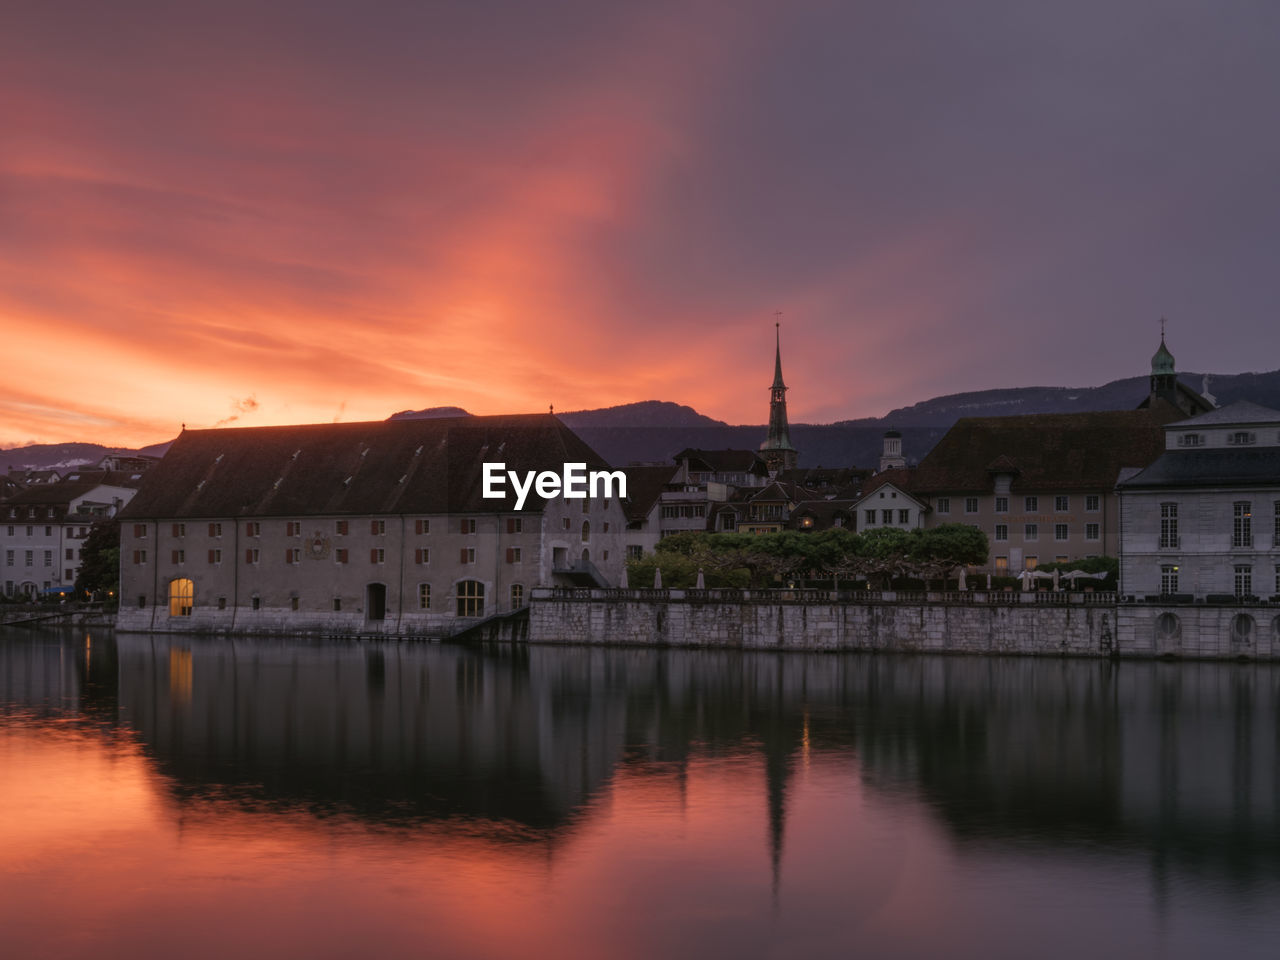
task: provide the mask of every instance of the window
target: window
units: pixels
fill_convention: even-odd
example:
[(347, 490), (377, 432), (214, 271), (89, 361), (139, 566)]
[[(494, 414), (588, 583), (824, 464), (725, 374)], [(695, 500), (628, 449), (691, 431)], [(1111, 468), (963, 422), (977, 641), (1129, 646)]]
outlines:
[(415, 548), (414, 561), (417, 564), (426, 564), (430, 562), (430, 552), (429, 548)]
[(1253, 445), (1256, 441), (1256, 434), (1248, 431), (1237, 431), (1228, 435), (1227, 440), (1229, 445)]
[[(562, 529), (566, 531), (571, 530), (571, 519), (565, 516), (562, 520)], [(675, 516), (675, 513), (668, 515), (667, 511), (668, 507), (663, 507), (663, 517), (666, 518), (669, 516)]]
[(1024, 524), (1024, 532), (1023, 539), (1026, 541), (1038, 541), (1038, 524)]
[(1189, 433), (1187, 434), (1180, 434), (1177, 438), (1177, 445), (1180, 447), (1197, 447), (1203, 445), (1203, 436), (1195, 433)]
[(1234, 593), (1237, 598), (1243, 598), (1253, 595), (1252, 580), (1252, 567), (1245, 565), (1236, 565), (1234, 568)]
[(172, 523), (172, 536), (176, 538), (185, 536), (185, 523)]
[(285, 562), (289, 564), (300, 564), (302, 555), (302, 551), (301, 548), (286, 548), (285, 553)]
[(1280, 546), (1280, 501), (1274, 502), (1274, 515), (1273, 546)]
[(415, 521), (415, 535), (429, 535), (430, 531), (430, 520), (426, 518), (417, 518)]
[(584, 498), (582, 502), (582, 514), (588, 514), (590, 509), (590, 498)]
[(1055, 541), (1066, 541), (1069, 537), (1069, 525), (1061, 523), (1059, 524), (1055, 524), (1054, 529)]
[(44, 531), (44, 537), (52, 537), (52, 526), (45, 526)]
[(590, 525), (589, 520), (583, 520), (581, 527), (581, 540), (585, 542), (589, 541), (590, 535)]
[(643, 547), (640, 545), (628, 545), (626, 548), (626, 555), (627, 559), (633, 559), (638, 560), (643, 558)]
[(736, 515), (731, 511), (727, 511), (721, 514), (721, 529), (729, 531), (736, 529)]
[(172, 617), (192, 615), (194, 599), (194, 582), (187, 578), (177, 578), (170, 581), (169, 586), (169, 614)]
[(482, 616), (484, 608), (484, 585), (478, 581), (470, 580), (463, 580), (458, 583), (457, 587), (456, 604), (457, 616), (474, 617)]
[(342, 599), (339, 597), (334, 597), (332, 603), (332, 608), (334, 612), (340, 612), (342, 608)]
[(1024, 499), (1024, 504), (1025, 512), (1030, 513), (1038, 512), (1038, 496), (1032, 496), (1026, 496)]
[(430, 609), (431, 601), (431, 588), (429, 583), (419, 584), (418, 593), (419, 609), (426, 610)]
[(996, 513), (1007, 513), (1009, 510), (1009, 501), (1007, 496), (996, 496), (994, 503), (994, 508)]
[(892, 517), (893, 513), (892, 509), (885, 509), (881, 511), (881, 523), (887, 525), (892, 523)]
[(217, 599), (217, 608), (220, 610), (225, 610), (227, 605), (227, 600), (226, 596), (219, 596)]
[(11, 549), (6, 551), (5, 560), (6, 558), (6, 565), (11, 567), (15, 565), (15, 551)]
[(256, 595), (251, 596), (251, 609), (255, 611), (259, 610), (261, 606), (261, 600), (260, 596), (255, 594)]
[(208, 525), (208, 533), (209, 537), (221, 537), (223, 534), (221, 522), (210, 522)]
[(381, 548), (371, 548), (370, 553), (370, 562), (373, 564), (381, 564), (385, 563), (385, 549)]
[(260, 560), (260, 550), (257, 548), (247, 548), (245, 554), (245, 560), (246, 564), (257, 564)]
[(64, 559), (69, 561), (74, 558), (74, 552), (73, 548), (65, 548), (65, 555)]
[(942, 514), (949, 514), (950, 510), (950, 497), (939, 497), (936, 501), (936, 512)]
[(255, 537), (259, 537), (261, 534), (261, 523), (257, 521), (246, 522), (246, 536)]
[(1098, 541), (1100, 538), (1100, 524), (1096, 523), (1085, 523), (1085, 541)]
[(1232, 547), (1252, 547), (1251, 508), (1251, 501), (1238, 501), (1233, 503), (1233, 528)]
[[(24, 550), (24, 566), (29, 567), (34, 566), (34, 550)], [(143, 558), (141, 562), (145, 562), (146, 551), (135, 551), (135, 558), (140, 552)], [(135, 563), (140, 562), (135, 559)]]
[(1100, 499), (1099, 495), (1086, 495), (1085, 500), (1085, 510), (1088, 512), (1098, 512), (1100, 505)]
[(185, 563), (185, 550), (173, 550), (171, 554), (171, 560), (173, 564), (180, 565)]
[(523, 607), (524, 589), (523, 584), (513, 584), (510, 589), (510, 603), (512, 611)]
[(300, 598), (296, 595), (290, 597), (290, 606), (291, 610), (295, 612), (299, 610), (300, 606)]
[(301, 522), (295, 521), (286, 521), (286, 536), (291, 537), (301, 536), (301, 530), (302, 526)]
[(869, 525), (874, 525), (876, 521), (876, 509), (867, 509), (865, 512), (865, 523)]
[[(345, 536), (349, 534), (349, 521), (345, 519), (340, 519), (335, 522), (335, 531), (336, 535)], [(340, 603), (340, 599), (335, 597), (335, 602)]]
[(476, 561), (476, 551), (474, 547), (465, 547), (460, 549), (460, 563), (465, 564), (474, 564)]
[(1178, 526), (1178, 506), (1176, 502), (1162, 502), (1160, 506), (1160, 528), (1159, 547), (1166, 549), (1179, 547)]
[[(134, 537), (138, 539), (146, 538), (147, 534), (147, 528), (146, 524), (134, 524), (133, 529)], [(28, 536), (32, 532), (30, 528), (27, 529)]]
[(1069, 496), (1063, 495), (1056, 495), (1054, 501), (1054, 508), (1055, 512), (1069, 512)]
[[(27, 525), (25, 532), (27, 537), (30, 537), (34, 536), (34, 526)], [(145, 532), (145, 527), (143, 527), (143, 528)]]
[(380, 536), (386, 534), (386, 523), (384, 519), (375, 519), (370, 521), (370, 525), (371, 535)]
[(335, 550), (335, 562), (342, 564), (348, 563), (349, 559), (349, 553), (347, 548), (339, 548)]
[(521, 548), (517, 547), (509, 547), (506, 551), (506, 563), (520, 563), (522, 559), (522, 555)]
[(994, 558), (995, 561), (994, 566), (997, 571), (1003, 572), (1008, 570), (1008, 556), (998, 556)]
[[(133, 550), (133, 561), (134, 565), (144, 565), (147, 561), (147, 555), (146, 550)], [(30, 551), (27, 552), (28, 565), (30, 565)]]
[(909, 509), (898, 509), (898, 520), (899, 524), (906, 525), (910, 523), (909, 519), (910, 513)]
[(1008, 541), (1008, 524), (996, 524), (994, 530), (994, 541)]
[(967, 514), (973, 514), (978, 512), (978, 497), (966, 497), (964, 504), (964, 512)]
[(46, 567), (53, 567), (53, 550), (43, 550), (43, 565)]
[(213, 564), (220, 564), (222, 561), (222, 553), (221, 549), (210, 549), (208, 552), (208, 563)]
[(1164, 595), (1170, 595), (1178, 593), (1178, 577), (1179, 567), (1175, 565), (1161, 565), (1161, 582), (1160, 592)]
[(1024, 563), (1025, 570), (1035, 570), (1038, 566), (1038, 556), (1026, 556)]
[[(475, 534), (477, 531), (477, 522), (475, 518), (461, 518), (460, 523), (460, 532), (465, 535)], [(566, 518), (566, 524), (568, 522)]]

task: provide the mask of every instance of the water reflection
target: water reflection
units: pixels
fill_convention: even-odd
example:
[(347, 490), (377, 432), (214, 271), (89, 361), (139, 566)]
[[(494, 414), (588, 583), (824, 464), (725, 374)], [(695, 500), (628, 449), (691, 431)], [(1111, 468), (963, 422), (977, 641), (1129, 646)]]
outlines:
[[(567, 955), (840, 954), (853, 930), (872, 953), (982, 955), (1159, 949), (1193, 956), (1206, 938), (1246, 955), (1279, 931), (1269, 908), (1280, 888), (1279, 672), (1265, 665), (1177, 664), (505, 647), (483, 650), (414, 643), (335, 643), (9, 634), (0, 636), (0, 704), (6, 756), (30, 777), (82, 767), (95, 743), (106, 758), (88, 773), (115, 796), (102, 801), (140, 829), (130, 860), (154, 874), (157, 839), (170, 824), (191, 874), (170, 878), (180, 886), (228, 898), (227, 876), (281, 890), (319, 869), (335, 902), (354, 897), (357, 882), (381, 889), (379, 941), (390, 952), (411, 946), (416, 914), (395, 909), (394, 889), (435, 891), (431, 928), (465, 955), (499, 955), (518, 946), (492, 931), (467, 939), (458, 923), (492, 924), (470, 896), (499, 897), (502, 916), (532, 931), (516, 952)], [(3, 819), (56, 824), (11, 798)], [(1073, 909), (1102, 920), (1097, 931), (1068, 920)], [(80, 731), (71, 745), (59, 725)], [(394, 876), (373, 867), (391, 859)]]

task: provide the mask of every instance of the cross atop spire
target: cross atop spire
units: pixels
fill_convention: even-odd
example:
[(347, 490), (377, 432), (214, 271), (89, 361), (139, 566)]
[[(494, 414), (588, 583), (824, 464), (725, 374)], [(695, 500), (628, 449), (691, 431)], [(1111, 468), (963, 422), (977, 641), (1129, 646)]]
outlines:
[(1160, 319), (1161, 335), (1161, 342), (1163, 343), (1165, 339), (1165, 334), (1166, 318), (1162, 316)]

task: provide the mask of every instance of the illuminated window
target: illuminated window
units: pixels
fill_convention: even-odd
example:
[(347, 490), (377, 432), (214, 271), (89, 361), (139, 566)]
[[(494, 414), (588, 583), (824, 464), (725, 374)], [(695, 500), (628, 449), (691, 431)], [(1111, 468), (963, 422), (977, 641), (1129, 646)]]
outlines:
[(510, 593), (511, 609), (515, 610), (523, 607), (524, 589), (523, 584), (513, 584), (510, 589)]
[(182, 616), (188, 616), (192, 614), (194, 598), (194, 582), (187, 578), (175, 578), (169, 582), (169, 615), (173, 617)]
[(1161, 582), (1160, 592), (1165, 595), (1169, 595), (1178, 593), (1178, 579), (1179, 567), (1176, 565), (1162, 565), (1161, 570)]
[(996, 556), (994, 566), (997, 571), (1003, 572), (1008, 570), (1008, 556)]
[(1038, 566), (1038, 556), (1029, 556), (1025, 558), (1025, 569), (1030, 570), (1035, 570)]
[(1233, 532), (1232, 547), (1252, 547), (1251, 501), (1238, 501), (1233, 503)]
[(484, 608), (484, 583), (472, 580), (466, 580), (458, 582), (456, 607), (458, 616), (473, 617), (482, 616)]

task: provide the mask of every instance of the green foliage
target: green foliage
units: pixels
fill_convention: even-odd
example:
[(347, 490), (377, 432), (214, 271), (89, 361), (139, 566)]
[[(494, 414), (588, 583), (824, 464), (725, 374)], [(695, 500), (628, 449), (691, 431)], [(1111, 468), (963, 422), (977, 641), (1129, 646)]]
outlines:
[(93, 599), (109, 599), (118, 588), (120, 568), (120, 524), (115, 518), (94, 523), (81, 547), (81, 566), (75, 582), (76, 599), (85, 600), (88, 593)]
[(984, 533), (964, 524), (948, 524), (929, 529), (878, 528), (861, 534), (840, 527), (814, 533), (791, 531), (767, 534), (683, 532), (659, 541), (655, 555), (629, 564), (629, 582), (637, 588), (651, 585), (655, 566), (662, 567), (664, 587), (692, 586), (698, 569), (703, 570), (707, 586), (747, 585), (757, 588), (800, 578), (829, 578), (834, 581), (868, 579), (887, 587), (895, 578), (942, 579), (957, 567), (987, 562), (988, 543)]
[(1089, 580), (1077, 581), (1077, 588), (1091, 586), (1103, 590), (1115, 590), (1117, 583), (1119, 564), (1118, 558), (1107, 556), (1096, 557), (1064, 562), (1056, 562), (1041, 564), (1038, 569), (1045, 572), (1079, 570), (1086, 573), (1107, 573), (1106, 578), (1101, 580)]

